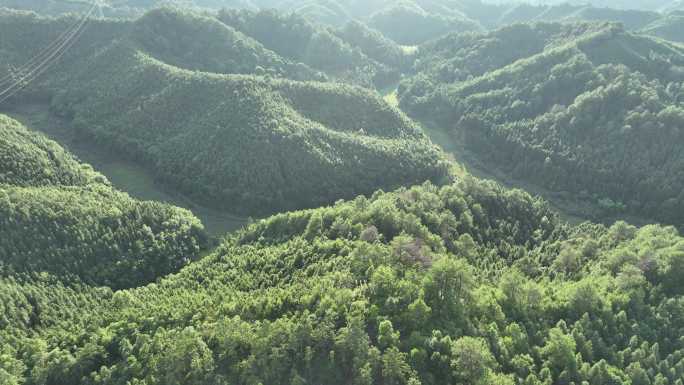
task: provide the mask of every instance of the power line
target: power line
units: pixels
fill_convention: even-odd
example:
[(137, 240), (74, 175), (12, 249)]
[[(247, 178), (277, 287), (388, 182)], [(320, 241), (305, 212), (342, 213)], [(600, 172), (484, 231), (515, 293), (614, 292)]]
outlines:
[(0, 86), (15, 78), (17, 74), (22, 74), (29, 68), (33, 66), (38, 62), (44, 59), (44, 57), (50, 53), (54, 48), (63, 42), (65, 38), (75, 30), (82, 21), (82, 18), (77, 20), (63, 32), (60, 35), (57, 39), (53, 41), (47, 46), (39, 53), (30, 59), (30, 60), (20, 67), (15, 69), (0, 79)]
[(50, 55), (34, 68), (32, 69), (9, 87), (0, 93), (0, 104), (2, 103), (29, 85), (33, 81), (47, 70), (48, 68), (62, 57), (66, 51), (70, 49), (83, 32), (90, 16), (96, 7), (96, 3), (93, 3), (89, 11), (88, 12), (79, 24), (76, 30), (72, 31), (66, 38)]

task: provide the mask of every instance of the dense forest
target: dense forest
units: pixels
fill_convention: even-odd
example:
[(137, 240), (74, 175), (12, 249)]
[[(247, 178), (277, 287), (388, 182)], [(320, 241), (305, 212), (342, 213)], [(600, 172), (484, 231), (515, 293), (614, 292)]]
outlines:
[[(411, 45), (420, 44), (450, 32), (482, 32), (518, 22), (585, 21), (610, 21), (623, 23), (626, 28), (635, 30), (644, 28), (653, 22), (667, 23), (667, 12), (684, 10), (684, 3), (680, 0), (608, 0), (576, 1), (560, 0), (556, 1), (474, 0), (375, 0), (371, 1), (349, 0), (113, 0), (102, 2), (100, 9), (103, 15), (111, 17), (136, 17), (144, 14), (147, 10), (162, 6), (174, 6), (212, 12), (222, 9), (228, 9), (255, 12), (276, 10), (282, 15), (294, 14), (315, 23), (341, 28), (350, 22), (360, 22), (380, 32), (386, 37), (400, 44)], [(83, 0), (0, 0), (0, 7), (32, 10), (51, 15), (87, 10), (88, 2)]]
[(681, 226), (684, 215), (682, 190), (684, 184), (681, 129), (684, 125), (684, 47), (626, 32), (619, 25), (589, 26), (562, 26), (555, 24), (514, 25), (485, 35), (452, 35), (420, 48), (417, 61), (418, 74), (402, 84), (399, 91), (402, 108), (415, 117), (448, 130), (463, 140), (478, 156), (495, 164), (516, 177), (559, 191), (597, 202), (603, 211), (599, 215), (623, 211), (638, 213)]
[(520, 191), (506, 191), (494, 184), (468, 179), (442, 188), (426, 185), (339, 203), (332, 207), (277, 215), (236, 234), (209, 256), (154, 285), (116, 292), (62, 283), (49, 276), (8, 278), (1, 281), (4, 310), (0, 338), (5, 341), (0, 373), (11, 383), (52, 384), (233, 384), (322, 384), (681, 384), (684, 374), (684, 296), (680, 277), (684, 269), (684, 241), (673, 228), (652, 226), (639, 229), (620, 222), (608, 228), (594, 225), (564, 226), (545, 204)]
[[(684, 385), (684, 152), (684, 45), (678, 44), (681, 0), (518, 1), (438, 0), (112, 0), (93, 5), (81, 0), (0, 0), (0, 385)], [(197, 210), (244, 216), (244, 228), (209, 238)], [(124, 180), (140, 178), (164, 192), (157, 200), (137, 200)], [(586, 203), (591, 210), (576, 217), (542, 196)], [(86, 146), (115, 167), (95, 168), (73, 155)], [(503, 183), (528, 187), (542, 197), (475, 176), (483, 168)], [(123, 161), (140, 167), (145, 173), (127, 176)]]
[[(246, 215), (261, 215), (281, 210), (315, 207), (335, 200), (430, 180), (436, 183), (446, 182), (451, 174), (444, 155), (426, 138), (417, 125), (370, 90), (339, 83), (287, 81), (279, 74), (291, 68), (303, 76), (313, 73), (309, 66), (301, 63), (280, 67), (288, 61), (247, 38), (216, 19), (190, 15), (167, 9), (152, 12), (133, 23), (107, 22), (75, 51), (73, 57), (83, 54), (80, 61), (65, 62), (27, 91), (25, 99), (48, 99), (54, 112), (73, 121), (74, 129), (115, 152), (122, 152), (148, 166), (163, 183), (169, 184), (203, 204)], [(3, 45), (8, 52), (18, 52), (4, 59), (14, 65), (24, 59), (22, 45), (27, 30), (36, 30), (37, 40), (66, 20), (9, 14), (10, 22), (2, 26), (8, 33)], [(268, 36), (296, 39), (281, 30), (258, 37), (257, 31), (277, 25), (289, 30), (290, 24), (273, 23), (271, 13), (249, 14), (224, 13), (219, 17), (260, 39), (286, 57), (302, 59), (298, 52), (284, 52), (285, 45)], [(302, 54), (318, 67), (321, 60), (343, 56), (345, 50), (329, 55), (308, 50)], [(311, 38), (309, 30), (294, 27), (291, 31), (304, 40)], [(188, 38), (187, 30), (212, 37), (213, 41)], [(183, 35), (159, 34), (161, 30), (181, 31)], [(196, 70), (217, 71), (223, 66), (230, 75)], [(90, 55), (84, 53), (97, 43), (101, 46)], [(326, 32), (327, 38), (341, 42), (340, 38)], [(319, 46), (327, 52), (333, 47), (326, 43)], [(241, 68), (254, 76), (239, 76)], [(217, 34), (213, 30), (225, 32), (225, 36)]]
[(30, 131), (16, 121), (0, 115), (0, 257), (0, 270), (26, 273), (39, 271), (72, 278), (76, 277), (85, 282), (118, 288), (135, 286), (153, 281), (159, 277), (175, 271), (197, 257), (208, 245), (201, 223), (189, 212), (157, 202), (141, 202), (113, 189), (105, 177), (78, 161), (55, 142)]
[(679, 11), (674, 11), (668, 14), (664, 17), (660, 18), (643, 28), (640, 32), (668, 40), (677, 42), (684, 43), (684, 9)]

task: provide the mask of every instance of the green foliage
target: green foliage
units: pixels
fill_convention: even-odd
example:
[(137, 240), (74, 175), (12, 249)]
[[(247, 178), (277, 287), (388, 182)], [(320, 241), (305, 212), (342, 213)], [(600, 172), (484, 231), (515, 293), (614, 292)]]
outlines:
[(416, 45), (450, 32), (473, 32), (482, 30), (479, 24), (465, 17), (445, 16), (435, 13), (428, 13), (420, 7), (400, 3), (388, 7), (372, 15), (369, 20), (369, 25), (380, 31), (386, 36), (400, 44), (407, 45)]
[(124, 194), (112, 191), (109, 187), (91, 186), (84, 188), (76, 187), (0, 188), (0, 255), (4, 255), (2, 263), (16, 271), (48, 271), (63, 276), (77, 276), (88, 282), (117, 288), (133, 286), (153, 281), (158, 277), (175, 271), (197, 256), (204, 245), (203, 226), (190, 212), (159, 203), (136, 201)]
[[(330, 205), (274, 215), (228, 236), (218, 248), (197, 259), (205, 241), (201, 224), (187, 211), (152, 202), (140, 202), (112, 189), (104, 178), (56, 144), (0, 116), (0, 383), (16, 385), (317, 384), (455, 385), (683, 384), (684, 376), (684, 240), (673, 226), (567, 225), (541, 199), (467, 176), (448, 183), (448, 164), (415, 123), (368, 90), (348, 85), (275, 79), (281, 77), (308, 79), (321, 71), (336, 79), (371, 85), (382, 67), (404, 68), (396, 46), (372, 30), (326, 29), (298, 16), (266, 12), (222, 11), (217, 18), (165, 9), (151, 12), (137, 21), (99, 21), (73, 54), (17, 100), (48, 99), (54, 111), (70, 118), (79, 134), (152, 167), (162, 181), (207, 204), (255, 213)], [(625, 210), (654, 213), (679, 225), (681, 218), (681, 150), (683, 55), (681, 46), (626, 33), (618, 25), (542, 25), (509, 27), (486, 35), (452, 34), (418, 48), (417, 75), (401, 86), (402, 105), (414, 115), (456, 131), (469, 147), (516, 176), (594, 198), (606, 214)], [(476, 26), (465, 14), (496, 23), (473, 2), (443, 0), (283, 3), (277, 0), (197, 1), (197, 6), (299, 7), (309, 15), (353, 16), (373, 8), (375, 21), (398, 10), (418, 14), (417, 24), (435, 20), (401, 39), (427, 39), (453, 20)], [(73, 18), (50, 19), (12, 12), (0, 18), (0, 63), (3, 69), (21, 63), (36, 49)], [(537, 11), (528, 5), (504, 16)], [(152, 2), (130, 1), (130, 7), (150, 7)], [(511, 8), (488, 6), (492, 13)], [(545, 10), (560, 13), (567, 6)]]
[(409, 64), (410, 60), (399, 45), (385, 37), (382, 33), (369, 27), (365, 24), (358, 21), (350, 21), (341, 28), (332, 31), (338, 36), (353, 47), (357, 47), (366, 55), (371, 58), (392, 68), (398, 68), (403, 69)]
[(255, 74), (260, 67), (270, 75), (298, 80), (324, 80), (324, 76), (311, 69), (306, 65), (294, 63), (263, 47), (261, 43), (222, 23), (215, 18), (170, 8), (161, 8), (149, 12), (135, 22), (132, 33), (133, 40), (140, 45), (142, 49), (153, 57), (168, 64), (187, 69), (218, 73), (235, 74)]
[[(448, 165), (442, 153), (426, 138), (417, 125), (370, 90), (334, 83), (295, 82), (277, 79), (278, 67), (261, 68), (264, 76), (223, 75), (186, 70), (164, 63), (161, 59), (193, 69), (240, 71), (267, 60), (266, 49), (214, 19), (166, 9), (151, 12), (133, 24), (117, 23), (123, 36), (115, 40), (100, 34), (102, 47), (87, 54), (80, 48), (74, 52), (75, 57), (84, 53), (79, 63), (58, 68), (32, 90), (51, 101), (54, 112), (69, 118), (78, 132), (106, 148), (143, 163), (154, 172), (160, 182), (173, 187), (199, 203), (247, 215), (261, 215), (283, 210), (312, 207), (375, 191), (430, 181), (442, 184), (449, 176)], [(224, 12), (222, 18), (241, 17), (246, 24), (233, 23), (246, 30), (267, 27), (261, 39), (291, 38), (287, 31), (303, 31), (303, 39), (311, 38), (311, 33), (323, 33), (322, 48), (335, 48), (324, 41), (332, 39), (356, 56), (348, 45), (327, 31), (295, 17), (289, 18), (266, 12), (255, 14)], [(64, 21), (60, 19), (29, 18), (18, 21), (8, 17), (8, 23), (21, 25), (20, 32)], [(235, 57), (236, 64), (223, 68), (209, 59)], [(321, 54), (336, 64), (340, 53)], [(6, 38), (13, 43), (19, 40), (17, 31)], [(213, 50), (223, 52), (213, 56), (206, 55)], [(171, 30), (178, 35), (154, 32)], [(274, 24), (285, 31), (272, 31)]]
[(88, 165), (83, 165), (56, 143), (28, 130), (17, 122), (0, 115), (0, 165), (0, 268), (20, 272), (39, 272), (46, 271), (61, 277), (77, 277), (89, 283), (119, 288), (140, 285), (177, 270), (199, 254), (206, 242), (203, 226), (190, 212), (156, 202), (139, 202), (122, 193), (114, 191), (103, 176), (97, 173)]
[[(368, 90), (335, 84), (302, 83), (253, 77), (222, 76), (182, 71), (165, 65), (124, 44), (115, 44), (92, 60), (87, 69), (94, 77), (80, 73), (80, 82), (65, 87), (55, 101), (55, 107), (64, 114), (73, 115), (78, 128), (101, 144), (143, 161), (153, 169), (159, 178), (200, 202), (241, 213), (260, 214), (281, 210), (315, 206), (385, 188), (431, 180), (437, 182), (447, 176), (447, 166), (440, 153), (410, 120)], [(186, 95), (195, 95), (190, 102)]]
[(53, 186), (82, 186), (92, 183), (108, 183), (104, 177), (93, 170), (90, 166), (79, 163), (75, 158), (56, 143), (39, 134), (30, 131), (18, 122), (0, 114), (0, 184), (8, 184), (26, 187)]
[[(519, 179), (530, 181), (551, 191), (566, 192), (592, 202), (597, 206), (596, 219), (629, 212), (681, 226), (684, 179), (680, 173), (684, 160), (678, 148), (683, 139), (680, 129), (684, 123), (684, 109), (681, 96), (684, 77), (684, 51), (681, 46), (625, 32), (616, 25), (591, 26), (587, 25), (567, 26), (542, 24), (533, 26), (517, 26), (480, 36), (448, 37), (419, 50), (420, 74), (400, 87), (400, 105), (413, 116), (444, 127), (462, 140), (464, 145), (486, 161)], [(519, 50), (516, 41), (524, 42)], [(449, 53), (454, 53), (455, 59), (449, 59)]]
[[(440, 188), (428, 184), (391, 193), (380, 193), (319, 209), (280, 214), (256, 223), (232, 237), (209, 256), (149, 286), (115, 292), (74, 284), (67, 286), (47, 275), (0, 280), (0, 296), (4, 307), (0, 337), (3, 342), (2, 375), (10, 381), (38, 384), (63, 383), (109, 384), (258, 383), (278, 384), (317, 383), (458, 384), (675, 383), (682, 379), (684, 316), (680, 291), (668, 283), (667, 274), (676, 274), (679, 258), (672, 253), (684, 242), (674, 229), (653, 226), (637, 229), (621, 223), (610, 228), (588, 225), (573, 227), (560, 223), (546, 205), (519, 191), (508, 191), (491, 183), (468, 179)], [(551, 267), (560, 250), (577, 249), (583, 261), (573, 274), (556, 274)], [(404, 245), (419, 238), (433, 262), (427, 265), (406, 257)], [(624, 265), (615, 272), (607, 263), (611, 257), (629, 250), (643, 258), (635, 262), (636, 272)], [(467, 235), (473, 249), (466, 255), (455, 241)], [(624, 273), (646, 277), (626, 285)], [(520, 273), (520, 266), (536, 265), (529, 273)]]
[(622, 24), (626, 29), (637, 30), (660, 18), (657, 5), (650, 9), (643, 7), (616, 6), (608, 7), (600, 5), (594, 6), (587, 4), (572, 4), (568, 2), (559, 2), (560, 4), (533, 5), (524, 3), (505, 7), (497, 21), (497, 26), (525, 22), (564, 22), (587, 21), (614, 22)]
[[(302, 63), (319, 70), (338, 80), (371, 87), (375, 86), (383, 87), (398, 79), (397, 63), (383, 64), (377, 59), (367, 56), (368, 47), (367, 38), (361, 41), (341, 38), (336, 35), (334, 31), (313, 23), (298, 14), (283, 14), (270, 10), (256, 12), (244, 10), (221, 10), (218, 15), (218, 19), (260, 42), (267, 48), (292, 61)], [(370, 51), (375, 57), (377, 53)]]
[(661, 18), (660, 18), (649, 24), (639, 31), (643, 33), (654, 36), (681, 43), (684, 43), (684, 19), (684, 12), (680, 11), (676, 12), (673, 12)]

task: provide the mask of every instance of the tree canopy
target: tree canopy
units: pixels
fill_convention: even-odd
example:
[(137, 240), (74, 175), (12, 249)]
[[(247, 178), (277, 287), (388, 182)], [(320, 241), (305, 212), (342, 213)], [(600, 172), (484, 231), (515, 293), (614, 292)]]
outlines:
[[(362, 197), (325, 208), (277, 215), (257, 223), (230, 238), (211, 255), (152, 285), (114, 293), (56, 282), (48, 276), (4, 279), (0, 283), (5, 309), (0, 339), (3, 343), (2, 374), (16, 383), (153, 384), (214, 383), (445, 384), (560, 384), (564, 383), (675, 384), (683, 380), (682, 360), (684, 356), (681, 271), (684, 264), (683, 240), (672, 227), (648, 226), (639, 230), (622, 222), (608, 228), (586, 224), (575, 228), (561, 223), (545, 204), (524, 194), (470, 178), (443, 188), (428, 185)], [(63, 303), (62, 317), (46, 303)]]
[(109, 286), (113, 288), (131, 287), (148, 283), (162, 276), (175, 271), (197, 257), (208, 244), (202, 224), (188, 211), (156, 202), (141, 202), (113, 189), (105, 177), (95, 171), (88, 165), (82, 164), (56, 143), (39, 134), (30, 131), (17, 122), (5, 116), (0, 116), (0, 231), (0, 271), (30, 273), (48, 272), (65, 279), (76, 279), (92, 284)]
[(619, 25), (607, 24), (597, 29), (596, 25), (563, 26), (551, 24), (540, 24), (533, 26), (514, 26), (484, 35), (450, 36), (420, 49), (417, 61), (418, 74), (403, 83), (400, 89), (400, 105), (412, 116), (450, 131), (478, 155), (516, 177), (533, 182), (552, 191), (565, 192), (594, 202), (601, 207), (596, 218), (626, 211), (682, 226), (683, 178), (680, 128), (684, 125), (682, 86), (684, 79), (684, 50), (679, 45), (626, 32)]

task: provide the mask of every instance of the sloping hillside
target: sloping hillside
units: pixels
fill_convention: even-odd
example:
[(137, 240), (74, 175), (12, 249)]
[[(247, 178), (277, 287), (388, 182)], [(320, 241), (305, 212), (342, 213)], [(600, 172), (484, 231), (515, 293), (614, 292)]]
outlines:
[(414, 68), (422, 78), (426, 78), (435, 84), (463, 81), (503, 67), (521, 59), (538, 54), (548, 48), (568, 43), (586, 34), (606, 29), (606, 24), (581, 23), (573, 24), (549, 23), (537, 23), (535, 24), (516, 24), (498, 29), (485, 34), (450, 34), (434, 41), (420, 46), (417, 51)]
[[(556, 383), (627, 384), (632, 383), (675, 384), (684, 376), (682, 334), (682, 239), (674, 229), (655, 226), (637, 229), (621, 222), (609, 228), (591, 225), (570, 227), (560, 224), (544, 204), (519, 191), (506, 191), (495, 185), (468, 179), (440, 189), (429, 185), (339, 203), (332, 207), (278, 215), (257, 223), (231, 239), (210, 256), (150, 286), (113, 293), (56, 284), (48, 278), (0, 280), (0, 295), (8, 311), (3, 312), (0, 340), (13, 342), (4, 345), (3, 368), (6, 377), (15, 381), (110, 384), (122, 382), (156, 384), (266, 383), (270, 384), (323, 383), (334, 385), (351, 383), (440, 384), (531, 384)], [(56, 315), (50, 302), (63, 306)]]
[[(682, 83), (684, 79), (684, 52), (681, 46), (627, 33), (616, 27), (609, 27), (600, 32), (592, 32), (568, 44), (557, 46), (470, 79), (455, 74), (452, 84), (442, 85), (439, 80), (450, 75), (446, 65), (446, 76), (434, 71), (419, 75), (402, 87), (401, 106), (415, 117), (434, 122), (449, 130), (481, 158), (489, 161), (516, 177), (530, 181), (554, 191), (567, 191), (586, 200), (593, 200), (603, 208), (598, 217), (625, 210), (682, 226), (684, 177), (681, 172), (684, 159), (678, 149), (684, 140), (679, 129), (684, 122)], [(472, 51), (479, 55), (479, 46), (473, 46)]]
[(641, 30), (641, 32), (646, 34), (681, 43), (684, 43), (684, 10), (680, 11), (674, 11), (648, 25)]
[(56, 143), (28, 130), (17, 122), (0, 114), (0, 233), (0, 265), (9, 271), (26, 272), (49, 272), (65, 278), (79, 278), (88, 283), (118, 288), (135, 286), (147, 283), (176, 270), (198, 256), (207, 241), (201, 223), (188, 211), (158, 203), (136, 201), (124, 194), (113, 190), (103, 176), (93, 171), (90, 166), (81, 164)]
[[(684, 238), (673, 225), (567, 224), (544, 199), (468, 175), (428, 139), (424, 132), (453, 138), (453, 149), (475, 152), (483, 165), (525, 181), (526, 185), (590, 203), (592, 215), (601, 220), (628, 213), (684, 226), (684, 45), (628, 31), (619, 23), (559, 23), (517, 24), (487, 33), (451, 33), (417, 47), (402, 47), (358, 20), (341, 28), (320, 26), (300, 15), (343, 22), (407, 10), (406, 19), (387, 20), (386, 28), (404, 39), (433, 39), (455, 20), (479, 28), (494, 22), (509, 6), (486, 5), (477, 0), (182, 0), (184, 6), (249, 8), (217, 15), (156, 8), (137, 20), (96, 19), (63, 59), (3, 107), (31, 126), (39, 126), (81, 155), (81, 145), (136, 165), (186, 200), (249, 215), (270, 215), (210, 243), (199, 220), (188, 211), (165, 204), (131, 198), (63, 146), (0, 114), (0, 385), (684, 385)], [(19, 68), (76, 20), (74, 16), (47, 19), (31, 13), (0, 10), (0, 86), (12, 83), (27, 73)], [(422, 127), (365, 85), (396, 84), (399, 69), (405, 78), (396, 92), (402, 108), (425, 123)], [(158, 5), (158, 0), (127, 0), (104, 8), (135, 12)], [(507, 16), (542, 10), (548, 18), (575, 5), (556, 7), (526, 6)], [(27, 1), (44, 12), (60, 13), (59, 0)], [(273, 7), (300, 13), (283, 15), (260, 9)], [(404, 36), (399, 26), (423, 26)]]
[(0, 184), (26, 187), (53, 186), (83, 186), (93, 183), (107, 184), (106, 178), (97, 173), (88, 165), (81, 164), (58, 144), (40, 135), (29, 131), (18, 122), (0, 114)]
[(476, 22), (466, 17), (461, 17), (429, 12), (417, 5), (410, 5), (399, 3), (395, 5), (389, 5), (385, 8), (371, 15), (368, 21), (370, 26), (380, 31), (386, 36), (400, 44), (407, 45), (416, 45), (441, 36), (450, 32), (474, 32), (481, 31), (482, 27)]
[[(310, 207), (382, 188), (415, 183), (428, 179), (438, 181), (446, 176), (446, 165), (439, 152), (410, 120), (369, 91), (337, 84), (300, 83), (260, 78), (193, 73), (165, 65), (124, 44), (116, 44), (94, 58), (78, 73), (79, 83), (62, 91), (54, 102), (55, 108), (74, 118), (78, 128), (99, 142), (146, 162), (163, 180), (176, 186), (185, 193), (207, 204), (232, 209), (242, 213), (266, 213), (274, 210)], [(195, 95), (189, 102), (187, 95)]]
[(512, 6), (503, 12), (497, 22), (497, 26), (501, 27), (510, 24), (525, 22), (557, 22), (561, 21), (566, 22), (586, 21), (607, 22), (615, 22), (623, 24), (625, 28), (632, 30), (637, 30), (662, 17), (658, 12), (652, 11), (633, 9), (629, 8), (623, 9), (612, 7), (590, 6), (585, 3), (579, 4), (564, 3), (553, 5), (534, 5), (525, 3)]
[(219, 20), (228, 25), (259, 41), (267, 48), (292, 61), (301, 63), (324, 72), (337, 80), (362, 85), (368, 87), (383, 87), (398, 80), (399, 76), (398, 68), (382, 64), (366, 55), (363, 50), (338, 37), (335, 33), (320, 25), (315, 24), (298, 14), (294, 13), (287, 14), (269, 10), (259, 11), (237, 10), (221, 10), (218, 15)]
[[(40, 78), (47, 81), (53, 80), (61, 74), (79, 66), (82, 61), (105, 48), (114, 40), (125, 40), (152, 56), (168, 63), (185, 69), (230, 74), (252, 74), (269, 75), (300, 80), (325, 80), (326, 76), (302, 63), (290, 61), (267, 49), (260, 43), (211, 17), (170, 8), (154, 9), (137, 20), (91, 20), (78, 40), (61, 59), (57, 66), (50, 69), (49, 75)], [(3, 71), (19, 67), (47, 47), (76, 21), (75, 17), (43, 18), (31, 13), (9, 12), (0, 13), (0, 29), (2, 33), (0, 48), (5, 54), (0, 60), (0, 67)]]
[(149, 12), (135, 22), (131, 37), (145, 52), (163, 62), (186, 69), (228, 74), (264, 74), (298, 80), (324, 80), (325, 76), (303, 64), (286, 59), (266, 48), (262, 44), (212, 17), (184, 12), (178, 9), (161, 8)]
[[(28, 99), (37, 94), (50, 101), (55, 112), (72, 120), (74, 128), (108, 148), (144, 163), (164, 182), (200, 203), (246, 215), (264, 214), (278, 210), (311, 207), (362, 194), (369, 194), (380, 188), (388, 189), (429, 180), (439, 182), (447, 179), (448, 167), (441, 154), (411, 121), (371, 91), (335, 83), (292, 82), (277, 78), (279, 62), (271, 51), (245, 40), (241, 43), (230, 43), (239, 33), (212, 19), (184, 15), (160, 9), (131, 24), (121, 22), (113, 26), (124, 30), (108, 41), (106, 33), (99, 35), (99, 46), (86, 56), (86, 48), (98, 38), (94, 36), (75, 51), (70, 61), (63, 63), (23, 95)], [(258, 77), (226, 75), (180, 69), (161, 60), (192, 69), (216, 69), (231, 53), (240, 54), (228, 71), (246, 70), (259, 63), (272, 63), (273, 75)], [(161, 43), (154, 30), (169, 30), (187, 37), (190, 30), (202, 35), (221, 35), (208, 32), (215, 29), (226, 34), (225, 38), (216, 37), (215, 42), (227, 45), (214, 55), (212, 46), (197, 46), (194, 39), (175, 38), (169, 33)], [(29, 31), (32, 23), (42, 26), (64, 21), (25, 16), (21, 21), (21, 31)], [(7, 40), (8, 51), (19, 50), (16, 30)], [(187, 49), (197, 54), (186, 55)]]
[(410, 62), (412, 58), (404, 52), (401, 46), (384, 36), (381, 32), (377, 31), (358, 21), (350, 21), (341, 28), (332, 30), (335, 34), (350, 45), (359, 49), (366, 55), (371, 58), (392, 68), (404, 69)]

